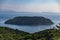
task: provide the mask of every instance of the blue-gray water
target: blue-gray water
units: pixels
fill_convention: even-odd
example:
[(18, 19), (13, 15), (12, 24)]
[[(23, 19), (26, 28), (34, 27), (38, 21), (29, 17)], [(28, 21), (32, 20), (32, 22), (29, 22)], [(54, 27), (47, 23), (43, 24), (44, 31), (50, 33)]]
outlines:
[[(12, 12), (0, 12), (0, 26), (2, 26), (11, 28), (20, 30), (25, 31), (31, 33), (37, 32), (42, 30), (49, 29), (55, 27), (55, 24), (56, 26), (59, 22), (60, 24), (60, 14), (58, 15), (57, 15), (53, 13), (49, 14), (51, 13), (28, 13), (20, 12), (22, 13)], [(54, 23), (53, 25), (46, 25), (34, 26), (20, 26), (16, 25), (4, 24), (5, 21), (11, 18), (16, 17), (17, 16), (43, 16), (43, 17), (51, 19)]]

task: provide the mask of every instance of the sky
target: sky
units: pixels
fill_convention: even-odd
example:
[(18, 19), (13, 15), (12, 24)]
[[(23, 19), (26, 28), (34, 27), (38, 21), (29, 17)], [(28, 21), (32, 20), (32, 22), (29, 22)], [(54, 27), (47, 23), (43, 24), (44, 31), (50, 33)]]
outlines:
[(3, 10), (7, 11), (8, 10), (20, 12), (60, 12), (60, 0), (0, 0), (0, 10)]

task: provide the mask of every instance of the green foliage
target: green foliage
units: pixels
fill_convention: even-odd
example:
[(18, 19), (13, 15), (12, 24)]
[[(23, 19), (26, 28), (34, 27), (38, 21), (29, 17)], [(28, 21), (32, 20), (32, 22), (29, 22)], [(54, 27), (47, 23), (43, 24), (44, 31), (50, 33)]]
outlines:
[(60, 40), (60, 30), (54, 29), (48, 29), (38, 32), (31, 34), (30, 34), (26, 32), (15, 29), (11, 29), (6, 27), (0, 27), (0, 40)]

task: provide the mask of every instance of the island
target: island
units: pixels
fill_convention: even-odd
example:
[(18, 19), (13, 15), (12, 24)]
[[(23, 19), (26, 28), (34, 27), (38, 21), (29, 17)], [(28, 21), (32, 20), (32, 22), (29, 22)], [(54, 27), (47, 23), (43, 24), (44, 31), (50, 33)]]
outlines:
[(20, 16), (18, 17), (17, 17), (10, 19), (5, 22), (5, 24), (9, 24), (20, 25), (50, 25), (54, 24), (50, 19), (42, 17), (38, 17), (34, 16), (34, 17), (22, 16), (24, 17)]

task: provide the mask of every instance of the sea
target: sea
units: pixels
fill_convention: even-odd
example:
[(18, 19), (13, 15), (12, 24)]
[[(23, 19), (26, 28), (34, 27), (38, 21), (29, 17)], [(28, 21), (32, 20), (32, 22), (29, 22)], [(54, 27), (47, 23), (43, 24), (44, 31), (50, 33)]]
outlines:
[[(60, 13), (56, 13), (48, 12), (20, 12), (8, 11), (0, 11), (0, 26), (7, 27), (9, 28), (21, 30), (26, 32), (33, 33), (38, 32), (43, 30), (48, 29), (56, 28), (56, 25), (59, 25), (60, 21)], [(32, 26), (25, 26), (17, 25), (5, 24), (5, 20), (6, 21), (15, 17), (19, 17), (17, 16), (33, 16), (44, 17), (49, 19), (53, 22), (55, 23), (52, 25), (44, 25)]]

